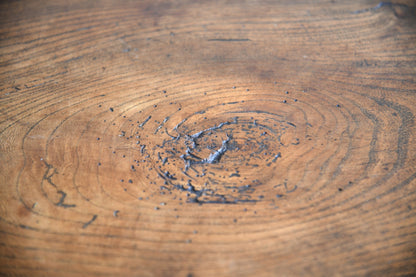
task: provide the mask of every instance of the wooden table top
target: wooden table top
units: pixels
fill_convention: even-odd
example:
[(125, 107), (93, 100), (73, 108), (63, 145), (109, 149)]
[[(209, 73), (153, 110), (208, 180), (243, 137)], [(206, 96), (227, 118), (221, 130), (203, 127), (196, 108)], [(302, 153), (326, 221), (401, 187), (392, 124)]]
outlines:
[(0, 2), (0, 276), (410, 276), (416, 275), (416, 5), (414, 1), (271, 1), (112, 1), (12, 1)]

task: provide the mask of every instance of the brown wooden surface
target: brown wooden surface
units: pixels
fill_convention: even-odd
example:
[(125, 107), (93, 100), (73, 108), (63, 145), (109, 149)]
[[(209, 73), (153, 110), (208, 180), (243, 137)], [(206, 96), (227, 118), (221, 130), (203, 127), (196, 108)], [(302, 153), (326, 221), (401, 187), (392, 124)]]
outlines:
[(1, 1), (0, 9), (0, 275), (11, 276), (405, 276), (416, 275), (416, 150), (415, 114), (416, 110), (416, 5), (412, 0), (393, 3), (370, 1), (108, 1)]

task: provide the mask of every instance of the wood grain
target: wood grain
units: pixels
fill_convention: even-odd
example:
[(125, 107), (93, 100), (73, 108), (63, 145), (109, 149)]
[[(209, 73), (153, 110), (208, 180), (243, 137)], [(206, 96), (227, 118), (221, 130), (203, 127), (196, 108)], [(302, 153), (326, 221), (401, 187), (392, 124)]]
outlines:
[(381, 276), (412, 276), (416, 274), (416, 131), (414, 114), (416, 110), (416, 15), (414, 2), (336, 1), (25, 1), (0, 2), (0, 275), (9, 276)]

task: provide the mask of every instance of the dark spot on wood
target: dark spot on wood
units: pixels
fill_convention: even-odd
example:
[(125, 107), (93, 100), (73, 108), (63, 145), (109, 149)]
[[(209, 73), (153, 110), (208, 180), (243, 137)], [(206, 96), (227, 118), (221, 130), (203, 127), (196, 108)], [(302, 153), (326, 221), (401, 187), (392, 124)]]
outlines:
[(82, 227), (84, 230), (86, 228), (96, 220), (97, 216), (98, 215), (93, 215), (92, 219), (84, 224)]

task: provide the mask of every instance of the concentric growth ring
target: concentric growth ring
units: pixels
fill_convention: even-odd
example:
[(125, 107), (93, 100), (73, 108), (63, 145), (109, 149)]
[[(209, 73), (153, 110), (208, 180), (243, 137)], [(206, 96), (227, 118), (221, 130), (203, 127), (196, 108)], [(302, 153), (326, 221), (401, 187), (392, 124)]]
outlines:
[[(309, 121), (308, 117), (318, 118), (323, 117), (317, 109), (287, 95), (275, 93), (257, 95), (250, 92), (239, 94), (239, 100), (232, 96), (218, 98), (218, 94), (206, 95), (199, 98), (186, 98), (179, 101), (160, 101), (156, 104), (149, 103), (147, 108), (138, 110), (133, 106), (120, 115), (121, 123), (110, 123), (107, 132), (113, 135), (101, 142), (105, 146), (99, 149), (104, 160), (111, 160), (108, 168), (117, 169), (114, 174), (108, 174), (106, 166), (101, 166), (98, 170), (105, 170), (107, 174), (98, 174), (98, 182), (104, 184), (121, 184), (123, 190), (134, 198), (145, 199), (156, 193), (166, 197), (166, 201), (172, 198), (182, 202), (231, 204), (275, 200), (295, 191), (301, 181), (302, 174), (288, 178), (288, 173), (293, 166), (296, 170), (307, 165), (299, 165), (298, 158), (310, 152), (317, 143), (315, 132), (323, 128)], [(112, 187), (104, 190), (115, 196)], [(108, 180), (100, 182), (101, 175)], [(319, 155), (319, 149), (314, 152)], [(84, 166), (79, 169), (91, 167)]]

